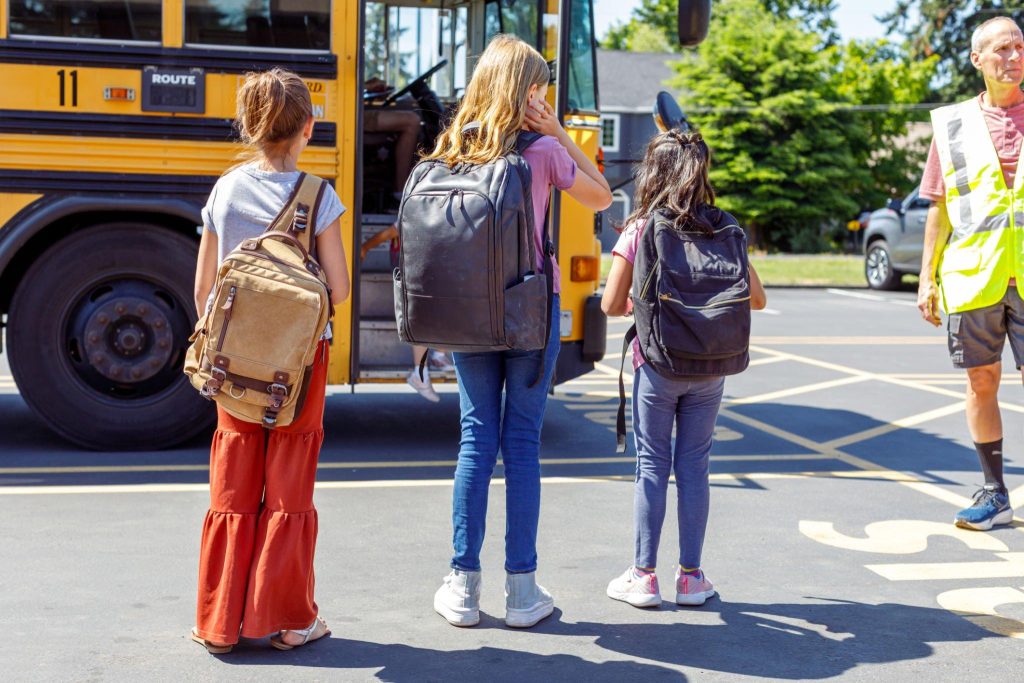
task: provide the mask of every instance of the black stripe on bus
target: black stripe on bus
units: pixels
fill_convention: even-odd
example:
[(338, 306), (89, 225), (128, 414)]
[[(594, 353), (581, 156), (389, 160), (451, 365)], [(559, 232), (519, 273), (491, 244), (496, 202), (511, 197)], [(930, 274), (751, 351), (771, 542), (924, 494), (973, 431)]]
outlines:
[(94, 194), (131, 197), (148, 196), (195, 196), (203, 202), (218, 178), (214, 176), (171, 175), (48, 171), (9, 169), (0, 169), (0, 186), (5, 192), (20, 193), (48, 194), (52, 193), (89, 195)]
[[(175, 116), (110, 115), (105, 114), (58, 112), (43, 112), (16, 110), (0, 110), (0, 133), (17, 134), (66, 135), (131, 138), (231, 142), (239, 140), (231, 119)], [(333, 122), (316, 122), (310, 144), (314, 146), (335, 147), (337, 138), (336, 126)]]
[(0, 169), (0, 188), (6, 193), (93, 195), (97, 194), (120, 197), (193, 197), (204, 203), (219, 176), (86, 172), (64, 171), (48, 171), (13, 169)]
[(15, 38), (0, 40), (0, 63), (120, 68), (140, 69), (144, 66), (157, 66), (187, 68), (198, 67), (209, 73), (243, 73), (256, 70), (264, 70), (277, 66), (285, 67), (304, 77), (329, 80), (337, 78), (337, 58), (331, 53), (301, 54), (282, 52), (262, 52), (255, 50), (232, 50), (190, 47), (179, 48), (115, 43), (52, 41)]

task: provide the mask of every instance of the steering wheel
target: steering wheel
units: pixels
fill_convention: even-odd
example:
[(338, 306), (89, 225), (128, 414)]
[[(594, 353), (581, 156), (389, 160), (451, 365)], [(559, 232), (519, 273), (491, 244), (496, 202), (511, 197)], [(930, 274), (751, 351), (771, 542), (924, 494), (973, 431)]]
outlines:
[(430, 78), (441, 69), (447, 65), (448, 61), (444, 59), (399, 90), (388, 95), (382, 104), (386, 106), (390, 105), (403, 96), (411, 91), (419, 85), (425, 85)]

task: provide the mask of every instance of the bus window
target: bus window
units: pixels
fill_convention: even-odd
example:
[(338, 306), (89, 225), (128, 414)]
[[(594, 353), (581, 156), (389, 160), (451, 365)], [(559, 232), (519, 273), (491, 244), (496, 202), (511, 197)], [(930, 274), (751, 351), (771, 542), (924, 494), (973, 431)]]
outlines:
[(388, 6), (379, 2), (367, 2), (365, 12), (364, 79), (379, 78), (395, 88), (402, 88), (442, 60), (447, 60), (447, 65), (433, 76), (428, 85), (441, 98), (452, 99), (465, 87), (468, 29), (468, 9), (465, 5), (444, 9)]
[(157, 42), (161, 41), (161, 0), (9, 0), (10, 23), (9, 28), (11, 35), (89, 39)]
[(595, 76), (595, 60), (592, 7), (591, 0), (572, 0), (570, 32), (570, 54), (567, 107), (569, 112), (597, 112), (597, 82)]
[(261, 48), (326, 51), (330, 49), (330, 0), (305, 0), (285, 3), (274, 0), (186, 0), (185, 9), (186, 42), (192, 44)]
[(538, 0), (488, 0), (485, 7), (485, 29), (487, 40), (499, 33), (505, 33), (515, 35), (536, 48), (540, 49), (540, 18), (542, 14)]

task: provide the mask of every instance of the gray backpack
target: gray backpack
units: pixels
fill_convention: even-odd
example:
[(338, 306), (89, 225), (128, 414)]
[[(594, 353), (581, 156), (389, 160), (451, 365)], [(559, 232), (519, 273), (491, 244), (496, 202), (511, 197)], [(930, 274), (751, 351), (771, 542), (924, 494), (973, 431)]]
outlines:
[(394, 298), (399, 337), (406, 343), (466, 352), (545, 349), (550, 330), (553, 281), (550, 277), (554, 250), (544, 227), (545, 273), (536, 273), (533, 200), (531, 196), (531, 170), (521, 155), (541, 135), (521, 132), (514, 151), (488, 164), (450, 166), (434, 159), (420, 162), (414, 169), (406, 185), (398, 217), (399, 263), (394, 272)]

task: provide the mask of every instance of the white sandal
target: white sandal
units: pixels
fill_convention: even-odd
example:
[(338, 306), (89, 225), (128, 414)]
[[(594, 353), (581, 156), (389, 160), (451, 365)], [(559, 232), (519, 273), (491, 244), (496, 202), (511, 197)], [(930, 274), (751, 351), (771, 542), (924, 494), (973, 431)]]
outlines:
[[(282, 630), (278, 635), (271, 638), (271, 645), (277, 649), (287, 651), (325, 637), (331, 635), (331, 631), (322, 617), (317, 616), (309, 627), (305, 629), (296, 629)], [(301, 642), (294, 645), (286, 643), (283, 639), (285, 633), (293, 633), (304, 637)], [(324, 628), (323, 633), (315, 638), (311, 642), (310, 638), (316, 630), (318, 624), (322, 624)]]

